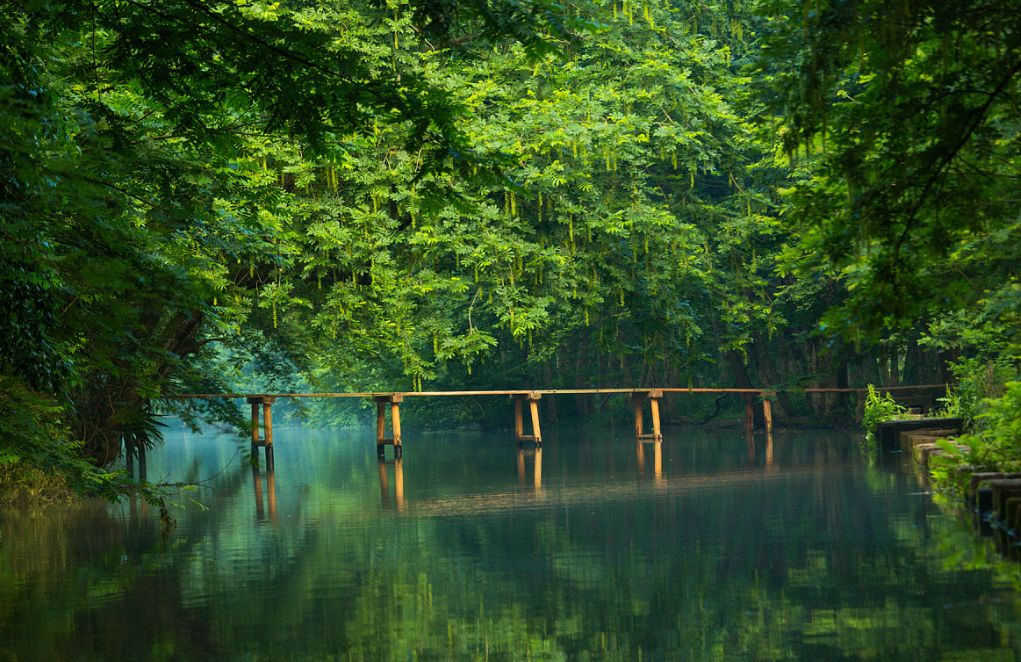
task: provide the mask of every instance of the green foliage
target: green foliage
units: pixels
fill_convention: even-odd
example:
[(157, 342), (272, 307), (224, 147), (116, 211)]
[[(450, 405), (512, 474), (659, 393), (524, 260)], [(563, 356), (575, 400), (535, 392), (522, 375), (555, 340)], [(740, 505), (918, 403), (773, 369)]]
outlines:
[[(67, 425), (49, 440), (57, 448), (66, 437), (82, 442), (75, 452), (103, 467), (117, 458), (122, 436), (157, 438), (152, 401), (166, 394), (221, 380), (205, 349), (215, 342), (238, 348), (262, 328), (275, 330), (286, 308), (306, 305), (294, 287), (304, 227), (288, 222), (308, 210), (292, 193), (307, 191), (321, 168), (347, 165), (342, 158), (352, 147), (361, 155), (362, 139), (382, 127), (398, 132), (418, 161), (401, 175), (409, 179), (449, 167), (452, 154), (467, 151), (453, 122), (460, 110), (432, 73), (435, 68), (422, 49), (399, 48), (400, 39), (417, 31), (416, 21), (428, 23), (431, 39), (446, 40), (452, 28), (439, 20), (456, 12), (442, 3), (416, 8), (375, 4), (298, 6), (276, 3), (182, 2), (105, 3), (29, 2), (10, 9), (0, 30), (0, 123), (6, 128), (0, 158), (5, 175), (0, 181), (0, 297), (8, 314), (0, 324), (0, 374), (14, 376), (54, 401)], [(488, 36), (509, 29), (533, 50), (577, 21), (556, 21), (557, 4), (509, 3), (460, 3), (459, 16)], [(296, 357), (305, 339), (294, 332), (285, 342)], [(14, 435), (8, 443), (18, 450), (35, 442)], [(221, 408), (198, 413), (233, 419), (232, 412)], [(33, 452), (18, 452), (19, 463), (41, 461)]]
[(869, 383), (864, 406), (864, 411), (862, 424), (869, 441), (873, 440), (876, 429), (879, 423), (889, 420), (893, 420), (903, 416), (908, 411), (897, 403), (889, 392), (877, 392), (873, 385)]
[[(0, 149), (0, 306), (0, 372), (54, 401), (81, 453), (102, 467), (116, 461), (124, 435), (156, 441), (155, 412), (175, 412), (189, 421), (241, 421), (231, 404), (169, 401), (175, 393), (250, 390), (347, 390), (721, 383), (779, 388), (777, 417), (845, 420), (849, 402), (840, 396), (790, 397), (788, 387), (944, 380), (939, 367), (963, 356), (1016, 361), (1021, 303), (1016, 210), (1010, 204), (1017, 163), (1016, 15), (995, 4), (973, 25), (971, 0), (905, 6), (896, 25), (876, 25), (883, 3), (861, 0), (802, 11), (802, 2), (686, 4), (607, 2), (272, 3), (171, 0), (159, 3), (28, 2), (12, 8), (0, 30), (0, 123), (7, 128)], [(476, 405), (448, 404), (431, 421), (486, 418)], [(598, 403), (578, 397), (564, 414), (590, 412)]]
[(116, 492), (120, 476), (102, 471), (83, 459), (79, 451), (82, 443), (71, 440), (62, 424), (63, 410), (53, 399), (30, 389), (16, 379), (0, 374), (0, 502), (65, 499), (71, 491), (110, 497)]
[(985, 400), (983, 410), (976, 418), (974, 432), (960, 436), (957, 441), (971, 447), (969, 460), (975, 467), (1013, 472), (1021, 471), (1021, 382), (1014, 381), (1006, 383), (1004, 392), (998, 397)]
[(1007, 382), (1018, 377), (1018, 369), (1002, 357), (989, 361), (977, 356), (961, 360), (952, 367), (956, 380), (953, 388), (948, 394), (946, 415), (958, 416), (964, 419), (966, 426), (970, 428), (978, 424), (984, 410), (989, 401), (999, 398), (1005, 393)]
[(789, 215), (802, 229), (795, 260), (801, 270), (828, 269), (847, 287), (849, 297), (830, 321), (850, 332), (857, 330), (879, 334), (964, 309), (972, 320), (986, 314), (1010, 334), (1016, 334), (1019, 218), (1011, 197), (1021, 164), (1016, 157), (1021, 114), (1014, 100), (1021, 88), (1021, 18), (1014, 3), (963, 0), (895, 4), (877, 0), (817, 4), (811, 11), (801, 2), (773, 1), (762, 4), (769, 17), (756, 73), (771, 107), (784, 115), (763, 118), (778, 129), (779, 144), (792, 157), (807, 161), (804, 177), (788, 194)]

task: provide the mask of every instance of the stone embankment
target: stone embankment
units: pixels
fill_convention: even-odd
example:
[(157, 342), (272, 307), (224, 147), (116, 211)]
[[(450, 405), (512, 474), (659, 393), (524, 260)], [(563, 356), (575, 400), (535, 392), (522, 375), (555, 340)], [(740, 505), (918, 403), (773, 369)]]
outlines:
[(949, 418), (915, 418), (882, 422), (877, 428), (876, 436), (884, 452), (906, 452), (912, 457), (918, 470), (925, 481), (929, 479), (931, 458), (946, 455), (951, 448), (957, 448), (961, 453), (953, 453), (952, 457), (961, 458), (953, 471), (968, 480), (964, 495), (967, 508), (973, 512), (983, 533), (994, 533), (999, 550), (1011, 558), (1021, 559), (1021, 473), (989, 472), (978, 471), (964, 461), (971, 449), (953, 440), (961, 433), (962, 420)]

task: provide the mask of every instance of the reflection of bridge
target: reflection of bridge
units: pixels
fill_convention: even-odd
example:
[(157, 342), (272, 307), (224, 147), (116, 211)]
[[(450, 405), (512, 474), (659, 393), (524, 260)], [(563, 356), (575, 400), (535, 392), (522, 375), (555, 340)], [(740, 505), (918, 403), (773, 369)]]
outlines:
[[(543, 450), (540, 445), (533, 450), (519, 448), (516, 457), (518, 490), (439, 498), (428, 498), (413, 502), (410, 507), (405, 495), (405, 470), (402, 457), (378, 461), (378, 476), (382, 509), (422, 516), (465, 516), (487, 511), (534, 507), (548, 502), (550, 496), (543, 486)], [(636, 442), (636, 461), (634, 467), (638, 478), (648, 478), (647, 455), (651, 447), (651, 484), (655, 489), (676, 492), (765, 480), (774, 468), (773, 435), (768, 433), (765, 442), (765, 466), (761, 469), (675, 477), (669, 485), (663, 470), (663, 442), (646, 443)], [(638, 498), (647, 492), (646, 482), (606, 483), (557, 487), (552, 496), (558, 505), (566, 505)], [(252, 467), (257, 520), (265, 520), (267, 512), (271, 522), (276, 520), (276, 501), (274, 472), (270, 470), (263, 474), (256, 465)], [(749, 462), (755, 458), (755, 437), (749, 430), (746, 434)], [(783, 470), (783, 475), (818, 472), (819, 466)]]
[[(516, 438), (519, 445), (527, 441), (538, 447), (542, 444), (538, 406), (542, 396), (567, 395), (621, 394), (629, 397), (633, 407), (636, 438), (640, 441), (662, 441), (660, 405), (665, 394), (738, 394), (745, 398), (745, 428), (752, 431), (754, 425), (754, 402), (757, 397), (761, 402), (764, 426), (767, 433), (772, 432), (772, 414), (771, 401), (778, 389), (745, 388), (580, 388), (575, 389), (495, 390), (385, 392), (244, 394), (238, 393), (203, 394), (185, 394), (171, 397), (175, 399), (245, 399), (251, 406), (251, 425), (253, 456), (257, 458), (257, 447), (265, 447), (267, 468), (273, 470), (272, 405), (277, 398), (371, 398), (376, 404), (376, 440), (378, 456), (383, 457), (386, 445), (393, 446), (395, 458), (402, 457), (402, 439), (400, 407), (405, 398), (429, 397), (507, 396), (513, 399)], [(946, 389), (945, 384), (915, 386), (885, 387), (877, 390), (922, 393)], [(859, 388), (808, 388), (798, 391), (802, 393), (861, 393), (867, 390)], [(644, 404), (647, 400), (649, 404), (652, 432), (646, 433), (644, 426)], [(524, 428), (524, 405), (528, 404), (532, 434), (526, 434)], [(386, 436), (386, 409), (390, 408), (391, 436)]]
[[(518, 489), (514, 490), (410, 501), (405, 499), (403, 460), (397, 457), (393, 462), (379, 461), (379, 474), (382, 508), (424, 517), (453, 516), (472, 516), (483, 512), (535, 507), (554, 503), (558, 506), (594, 503), (611, 500), (624, 501), (641, 498), (649, 493), (649, 483), (643, 480), (620, 482), (559, 486), (548, 493), (542, 482), (542, 447), (532, 451), (521, 449), (517, 452)], [(764, 466), (760, 469), (749, 469), (699, 475), (676, 476), (668, 480), (663, 471), (662, 442), (652, 443), (652, 488), (667, 493), (698, 491), (742, 483), (756, 482), (794, 475), (810, 475), (819, 473), (820, 466), (791, 467), (777, 473), (774, 463), (773, 438), (771, 434), (766, 437)], [(649, 445), (637, 442), (635, 470), (638, 478), (647, 478), (646, 455)], [(749, 460), (754, 458), (755, 438), (747, 434)], [(390, 486), (391, 466), (394, 485), (392, 500)], [(531, 477), (528, 471), (529, 457), (532, 465)]]

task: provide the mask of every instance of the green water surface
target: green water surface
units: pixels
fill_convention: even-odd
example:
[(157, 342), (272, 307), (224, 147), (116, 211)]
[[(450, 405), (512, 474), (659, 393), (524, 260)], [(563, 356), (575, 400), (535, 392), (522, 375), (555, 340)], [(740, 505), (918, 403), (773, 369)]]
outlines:
[(154, 509), (131, 502), (0, 512), (0, 660), (290, 659), (811, 660), (1021, 660), (1021, 605), (1017, 566), (997, 559), (989, 543), (940, 510), (911, 473), (860, 451), (852, 435), (830, 432), (782, 433), (749, 441), (742, 433), (667, 429), (664, 443), (636, 445), (628, 429), (550, 430), (543, 450), (519, 452), (508, 433), (407, 434), (403, 461), (378, 464), (370, 433), (278, 428), (274, 474), (252, 470), (245, 446), (228, 435), (173, 433), (148, 459), (149, 479), (207, 481), (176, 498), (177, 528), (164, 535)]

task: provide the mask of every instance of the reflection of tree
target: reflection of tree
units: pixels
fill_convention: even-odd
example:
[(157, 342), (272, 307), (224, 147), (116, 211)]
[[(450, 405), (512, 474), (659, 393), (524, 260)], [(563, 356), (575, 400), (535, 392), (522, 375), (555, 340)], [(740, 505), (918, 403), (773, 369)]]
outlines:
[[(908, 477), (861, 464), (847, 440), (807, 436), (774, 440), (774, 464), (767, 470), (764, 442), (756, 445), (752, 462), (739, 435), (729, 447), (717, 439), (694, 436), (662, 446), (665, 489), (639, 474), (633, 445), (589, 446), (579, 484), (566, 484), (557, 445), (544, 449), (543, 503), (445, 515), (420, 506), (430, 502), (450, 503), (466, 493), (531, 497), (533, 486), (518, 486), (516, 450), (508, 446), (498, 467), (454, 452), (427, 461), (423, 458), (442, 449), (423, 441), (402, 463), (406, 511), (380, 507), (379, 465), (371, 447), (325, 453), (308, 466), (290, 457), (278, 462), (279, 513), (277, 523), (255, 522), (247, 467), (204, 499), (210, 510), (189, 512), (168, 543), (161, 542), (157, 528), (90, 514), (3, 520), (2, 558), (18, 560), (0, 565), (0, 642), (22, 657), (126, 656), (145, 650), (154, 657), (346, 658), (636, 659), (638, 655), (674, 659), (820, 659), (824, 658), (925, 659), (1017, 641), (1016, 596), (1005, 588), (1018, 571), (980, 554), (971, 536), (911, 492)], [(560, 498), (600, 486), (611, 495), (604, 500)], [(715, 488), (699, 479), (743, 474), (744, 480)], [(386, 464), (389, 494), (395, 494), (396, 466)], [(612, 495), (625, 484), (639, 496), (619, 500)], [(309, 474), (307, 490), (298, 485), (297, 468)], [(50, 554), (29, 560), (28, 549), (50, 549)], [(702, 487), (680, 490), (686, 481)]]

